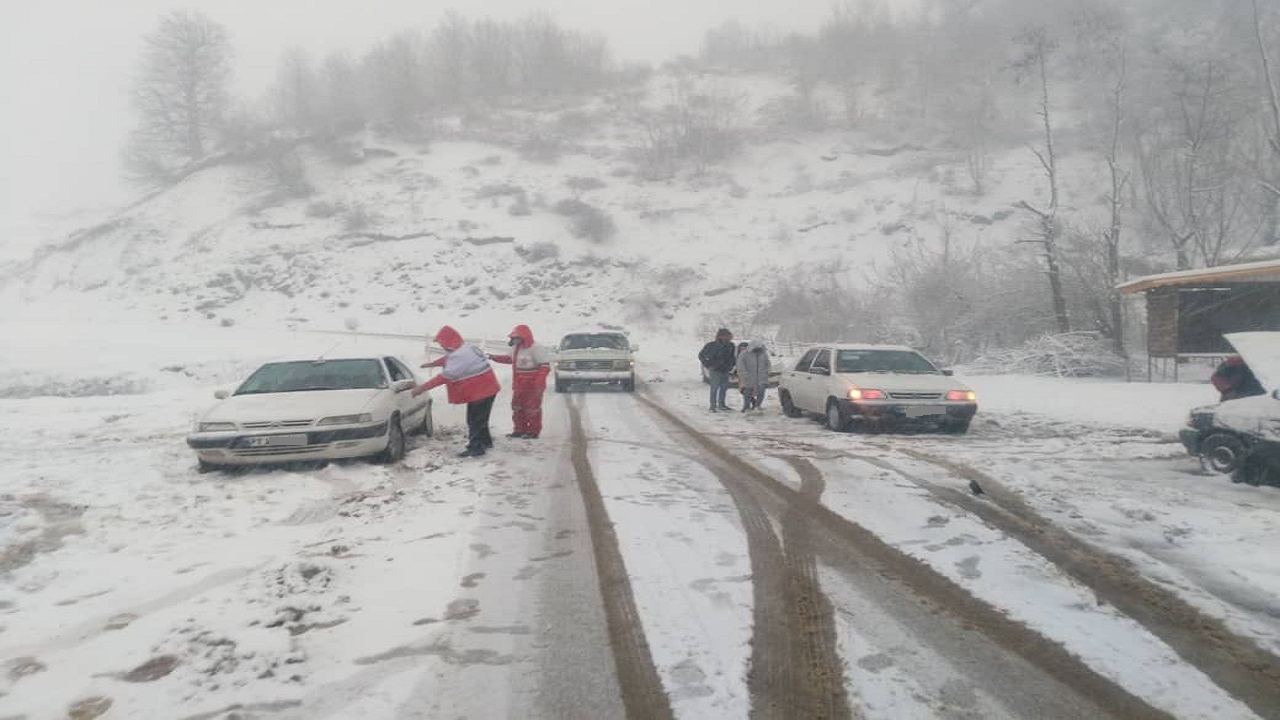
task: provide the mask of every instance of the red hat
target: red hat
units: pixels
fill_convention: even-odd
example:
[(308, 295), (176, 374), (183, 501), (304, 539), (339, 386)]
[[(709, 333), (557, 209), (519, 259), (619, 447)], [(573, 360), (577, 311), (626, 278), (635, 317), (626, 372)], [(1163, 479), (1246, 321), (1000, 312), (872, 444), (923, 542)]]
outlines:
[(444, 325), (436, 334), (433, 339), (437, 343), (446, 350), (452, 351), (463, 345), (463, 338), (452, 326)]

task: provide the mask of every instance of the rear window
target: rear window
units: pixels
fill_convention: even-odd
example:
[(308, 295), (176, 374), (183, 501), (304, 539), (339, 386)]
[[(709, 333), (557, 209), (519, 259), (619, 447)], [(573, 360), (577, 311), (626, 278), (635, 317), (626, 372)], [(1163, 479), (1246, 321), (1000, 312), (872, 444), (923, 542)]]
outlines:
[(236, 390), (235, 395), (324, 390), (355, 389), (372, 389), (386, 386), (379, 362), (373, 358), (352, 360), (304, 361), (269, 363), (260, 367)]
[(619, 334), (607, 333), (576, 333), (565, 336), (561, 342), (559, 350), (599, 349), (626, 350), (630, 347), (627, 337)]
[(914, 374), (936, 374), (940, 372), (935, 366), (922, 356), (915, 352), (894, 350), (839, 350), (837, 354), (836, 373), (882, 372)]

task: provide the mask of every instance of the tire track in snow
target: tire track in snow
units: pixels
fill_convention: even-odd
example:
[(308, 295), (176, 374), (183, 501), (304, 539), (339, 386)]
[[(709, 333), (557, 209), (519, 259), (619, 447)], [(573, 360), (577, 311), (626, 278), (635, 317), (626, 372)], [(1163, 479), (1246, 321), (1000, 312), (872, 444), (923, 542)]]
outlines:
[[(779, 508), (778, 514), (786, 515), (796, 503), (807, 505), (803, 518), (809, 524), (818, 554), (831, 566), (860, 582), (883, 580), (898, 587), (888, 589), (902, 608), (886, 606), (886, 610), (914, 616), (915, 621), (947, 636), (936, 639), (922, 633), (921, 642), (944, 646), (955, 664), (976, 663), (973, 672), (993, 681), (985, 689), (1005, 698), (1014, 708), (1042, 702), (1035, 713), (1048, 717), (1076, 717), (1089, 707), (1089, 717), (1113, 717), (1128, 720), (1171, 717), (1102, 675), (1057, 643), (989, 605), (923, 562), (895, 548), (864, 527), (805, 497), (798, 491), (745, 461), (647, 396), (638, 396), (647, 406), (728, 467), (764, 502)], [(975, 630), (1000, 649), (998, 653), (979, 649), (963, 635)], [(840, 457), (844, 452), (794, 442), (792, 449), (813, 449)], [(1046, 687), (1043, 679), (1052, 680), (1052, 686)], [(1041, 688), (1036, 697), (1032, 685)]]
[(571, 461), (586, 511), (602, 600), (622, 699), (628, 717), (638, 720), (659, 720), (674, 719), (673, 711), (652, 658), (620, 548), (616, 532), (610, 520), (588, 457), (589, 442), (583, 427), (580, 400), (566, 396), (571, 426)]
[(903, 454), (965, 480), (978, 482), (987, 500), (925, 480), (879, 457), (845, 453), (841, 456), (866, 462), (896, 474), (916, 484), (944, 502), (960, 507), (1027, 546), (1162, 640), (1185, 661), (1203, 672), (1218, 685), (1263, 717), (1280, 718), (1280, 659), (1227, 628), (1223, 620), (1211, 617), (1176, 594), (1141, 575), (1127, 561), (1090, 545), (1049, 521), (990, 476), (970, 466), (906, 448), (896, 449)]
[(752, 717), (758, 720), (789, 720), (793, 718), (849, 718), (853, 716), (844, 687), (844, 666), (838, 653), (833, 606), (820, 588), (815, 557), (810, 545), (807, 506), (816, 504), (821, 492), (821, 480), (810, 486), (807, 502), (796, 503), (781, 519), (782, 542), (775, 531), (772, 520), (733, 464), (725, 462), (724, 451), (716, 445), (712, 454), (704, 452), (710, 447), (694, 431), (648, 397), (637, 395), (665, 426), (675, 425), (673, 435), (694, 438), (704, 451), (698, 457), (698, 463), (715, 475), (734, 503), (746, 536), (753, 583), (753, 637), (747, 684), (751, 697)]

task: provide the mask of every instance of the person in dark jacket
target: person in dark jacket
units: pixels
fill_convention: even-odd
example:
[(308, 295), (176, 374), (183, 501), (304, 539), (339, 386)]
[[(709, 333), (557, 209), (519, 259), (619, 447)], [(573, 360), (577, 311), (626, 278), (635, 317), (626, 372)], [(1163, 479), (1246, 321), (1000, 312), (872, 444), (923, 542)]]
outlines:
[(1235, 355), (1226, 358), (1224, 362), (1220, 364), (1211, 377), (1211, 382), (1220, 393), (1220, 402), (1264, 394), (1266, 391), (1241, 356)]
[(729, 375), (736, 363), (736, 348), (733, 342), (733, 335), (727, 328), (720, 328), (717, 332), (714, 340), (704, 345), (698, 356), (700, 362), (707, 371), (710, 388), (710, 412), (727, 411), (731, 409), (726, 402), (726, 398), (729, 381)]
[(484, 352), (465, 341), (454, 328), (445, 325), (435, 334), (434, 341), (447, 352), (444, 356), (424, 364), (420, 367), (443, 367), (442, 372), (411, 391), (414, 397), (437, 386), (446, 385), (448, 401), (452, 404), (467, 404), (468, 445), (461, 457), (481, 457), (493, 444), (489, 426), (489, 419), (494, 401), (500, 389), (500, 384)]

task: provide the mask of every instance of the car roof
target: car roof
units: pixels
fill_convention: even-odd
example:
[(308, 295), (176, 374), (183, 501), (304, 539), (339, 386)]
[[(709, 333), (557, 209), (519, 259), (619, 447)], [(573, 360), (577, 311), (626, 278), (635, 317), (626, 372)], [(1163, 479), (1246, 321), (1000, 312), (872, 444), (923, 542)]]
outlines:
[(882, 350), (903, 351), (917, 353), (919, 352), (908, 346), (876, 344), (842, 343), (820, 343), (811, 345), (806, 349), (817, 348), (830, 348), (838, 350)]
[(262, 364), (299, 363), (322, 363), (326, 362), (358, 360), (363, 361), (379, 361), (384, 357), (390, 356), (395, 357), (394, 355), (372, 355), (368, 356), (354, 356), (311, 358), (305, 358), (293, 357), (273, 359)]

